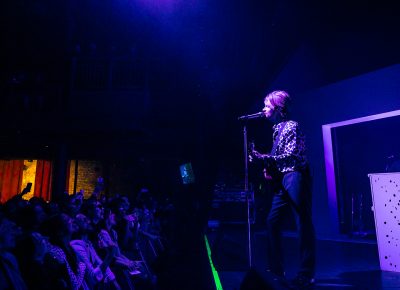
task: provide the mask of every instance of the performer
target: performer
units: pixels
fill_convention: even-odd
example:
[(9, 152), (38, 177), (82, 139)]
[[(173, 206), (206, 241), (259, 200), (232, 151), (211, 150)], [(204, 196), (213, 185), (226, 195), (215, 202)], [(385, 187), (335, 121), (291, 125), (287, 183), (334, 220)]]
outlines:
[(265, 97), (263, 112), (266, 118), (274, 123), (273, 130), (273, 147), (270, 154), (262, 154), (254, 150), (250, 155), (250, 162), (254, 159), (264, 160), (268, 167), (264, 171), (265, 177), (275, 183), (272, 204), (267, 220), (268, 243), (267, 247), (269, 271), (280, 277), (284, 277), (283, 258), (281, 247), (281, 228), (282, 220), (286, 217), (285, 210), (289, 207), (294, 212), (300, 241), (300, 251), (301, 267), (297, 275), (292, 281), (292, 285), (302, 288), (314, 285), (315, 263), (315, 234), (311, 216), (312, 210), (311, 178), (308, 163), (305, 154), (305, 138), (297, 122), (289, 119), (288, 109), (291, 99), (288, 93), (284, 91), (273, 91)]

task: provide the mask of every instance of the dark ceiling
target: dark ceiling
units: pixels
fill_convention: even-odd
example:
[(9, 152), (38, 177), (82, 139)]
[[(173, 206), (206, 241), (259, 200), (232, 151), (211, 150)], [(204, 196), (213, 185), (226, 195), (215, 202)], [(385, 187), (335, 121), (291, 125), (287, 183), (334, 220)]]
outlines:
[[(294, 1), (288, 0), (262, 1), (194, 0), (190, 1), (172, 0), (146, 1), (142, 0), (94, 1), (7, 0), (2, 2), (1, 16), (2, 22), (0, 70), (1, 82), (2, 145), (12, 156), (35, 144), (39, 147), (67, 140), (87, 152), (97, 144), (93, 139), (118, 147), (123, 139), (129, 148), (136, 147), (150, 155), (164, 147), (168, 151), (181, 150), (184, 155), (204, 154), (216, 146), (221, 150), (230, 145), (241, 129), (235, 121), (236, 116), (248, 112), (252, 105), (262, 97), (298, 48), (306, 42), (311, 47), (324, 73), (323, 81), (314, 85), (320, 86), (399, 62), (398, 11), (391, 3), (383, 1)], [(143, 82), (137, 87), (117, 91), (109, 88), (86, 90), (86, 95), (71, 84), (75, 78), (73, 60), (88, 59), (98, 65), (110, 59), (132, 60), (143, 69)], [(22, 146), (24, 140), (30, 140), (29, 146)], [(34, 95), (38, 104), (32, 106)], [(137, 98), (130, 99), (133, 90)], [(140, 107), (136, 101), (142, 97)]]

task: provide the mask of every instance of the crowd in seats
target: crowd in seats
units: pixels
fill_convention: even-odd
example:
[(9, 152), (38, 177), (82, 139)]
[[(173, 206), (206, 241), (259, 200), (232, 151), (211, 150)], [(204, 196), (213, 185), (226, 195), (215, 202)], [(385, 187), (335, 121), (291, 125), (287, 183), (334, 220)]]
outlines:
[(133, 201), (123, 194), (107, 198), (96, 193), (86, 200), (80, 192), (70, 195), (66, 194), (57, 202), (52, 201), (48, 202), (36, 197), (27, 201), (19, 194), (0, 206), (0, 289), (125, 289), (145, 290), (158, 289), (157, 274), (153, 266), (165, 250), (165, 241), (162, 227), (163, 221), (159, 220), (157, 213), (160, 209), (148, 190), (142, 189)]

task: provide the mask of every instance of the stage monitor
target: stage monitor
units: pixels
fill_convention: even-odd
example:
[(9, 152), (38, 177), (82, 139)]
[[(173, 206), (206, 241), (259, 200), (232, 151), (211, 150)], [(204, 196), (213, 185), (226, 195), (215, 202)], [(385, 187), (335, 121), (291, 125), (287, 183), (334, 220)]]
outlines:
[(180, 172), (182, 179), (182, 183), (185, 184), (191, 184), (195, 182), (195, 178), (192, 167), (192, 165), (189, 161), (189, 163), (186, 163), (179, 166)]

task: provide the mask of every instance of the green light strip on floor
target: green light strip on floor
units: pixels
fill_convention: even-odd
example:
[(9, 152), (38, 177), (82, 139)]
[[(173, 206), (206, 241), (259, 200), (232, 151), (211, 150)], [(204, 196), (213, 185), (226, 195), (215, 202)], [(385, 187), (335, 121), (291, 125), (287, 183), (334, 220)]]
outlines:
[(216, 287), (216, 290), (223, 290), (222, 286), (218, 273), (213, 264), (213, 262), (211, 256), (211, 251), (208, 240), (206, 235), (203, 237), (205, 238), (205, 242), (208, 256), (210, 265), (211, 267), (212, 272)]

